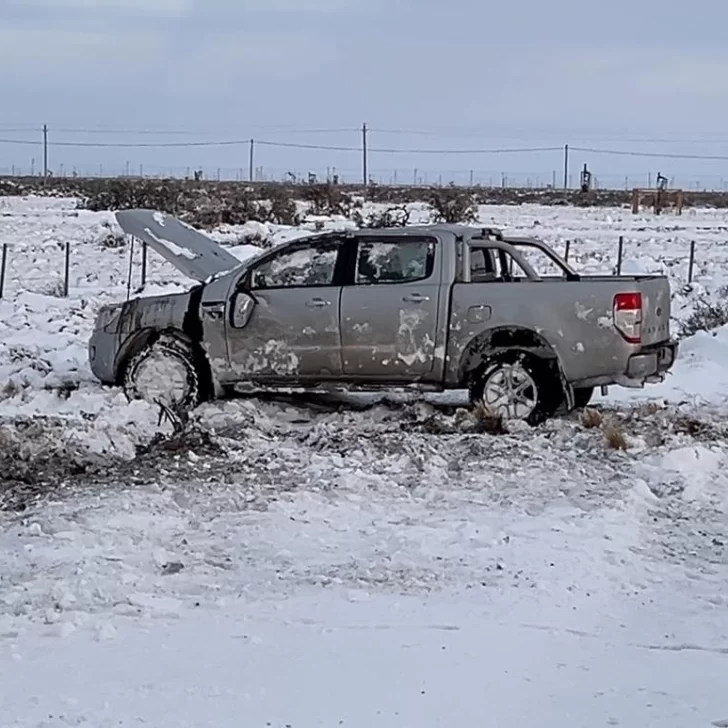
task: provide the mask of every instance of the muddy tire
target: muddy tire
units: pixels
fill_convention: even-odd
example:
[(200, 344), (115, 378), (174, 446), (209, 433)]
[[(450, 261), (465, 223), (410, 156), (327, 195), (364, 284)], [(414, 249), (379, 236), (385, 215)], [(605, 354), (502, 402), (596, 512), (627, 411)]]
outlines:
[(197, 406), (202, 398), (202, 389), (194, 352), (183, 342), (159, 340), (145, 347), (130, 360), (124, 372), (123, 384), (126, 395), (130, 400), (139, 399), (171, 408), (188, 410)]
[(591, 400), (594, 393), (594, 387), (574, 388), (574, 409), (582, 409), (586, 407)]
[(472, 378), (469, 389), (470, 401), (473, 406), (483, 406), (492, 414), (502, 416), (504, 420), (522, 420), (531, 425), (536, 425), (553, 416), (557, 410), (564, 397), (563, 389), (557, 372), (549, 362), (526, 352), (513, 350), (500, 353), (487, 360)]

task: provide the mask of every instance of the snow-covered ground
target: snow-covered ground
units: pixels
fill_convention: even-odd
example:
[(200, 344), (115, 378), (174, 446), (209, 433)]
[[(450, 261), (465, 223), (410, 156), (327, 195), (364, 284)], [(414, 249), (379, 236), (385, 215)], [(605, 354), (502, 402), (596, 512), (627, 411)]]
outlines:
[[(155, 410), (95, 384), (86, 365), (86, 342), (99, 304), (125, 297), (129, 249), (107, 246), (111, 214), (76, 211), (71, 200), (0, 199), (0, 242), (10, 246), (6, 297), (0, 300), (0, 452), (17, 454), (17, 478), (29, 481), (8, 495), (0, 478), (0, 503), (26, 509), (0, 511), (0, 728), (140, 726), (361, 727), (494, 726), (702, 726), (728, 719), (724, 680), (728, 669), (728, 366), (728, 329), (685, 340), (678, 365), (666, 383), (640, 392), (613, 391), (600, 404), (605, 419), (627, 434), (627, 451), (608, 449), (603, 432), (571, 417), (497, 436), (473, 434), (460, 414), (419, 403), (381, 404), (365, 410), (323, 402), (239, 401), (204, 405), (183, 442), (153, 439), (161, 429)], [(536, 233), (561, 249), (570, 240), (570, 259), (578, 269), (610, 270), (616, 262), (618, 235), (625, 235), (625, 270), (665, 271), (672, 280), (676, 322), (725, 283), (727, 213), (694, 209), (679, 217), (632, 216), (627, 210), (526, 207), (481, 208), (481, 221), (514, 232)], [(151, 254), (149, 288), (185, 283)], [(70, 296), (52, 296), (62, 275), (64, 243), (71, 242)], [(690, 240), (696, 240), (696, 281), (685, 288)], [(303, 231), (267, 227), (262, 232), (277, 242)], [(36, 502), (38, 471), (55, 487)], [(219, 231), (219, 238), (237, 242), (251, 229)]]

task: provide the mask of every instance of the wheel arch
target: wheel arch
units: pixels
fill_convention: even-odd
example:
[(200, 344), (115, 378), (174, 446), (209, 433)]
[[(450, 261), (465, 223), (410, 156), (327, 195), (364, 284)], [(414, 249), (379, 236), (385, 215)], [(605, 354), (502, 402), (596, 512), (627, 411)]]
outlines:
[(472, 339), (465, 348), (461, 356), (458, 369), (458, 379), (460, 386), (469, 387), (473, 377), (488, 360), (499, 353), (516, 350), (532, 355), (543, 361), (547, 366), (551, 367), (560, 380), (569, 407), (573, 407), (573, 389), (566, 379), (560, 357), (554, 348), (543, 335), (527, 327), (515, 326), (501, 326), (483, 332)]
[(190, 350), (194, 358), (194, 362), (197, 369), (203, 398), (208, 399), (214, 395), (214, 384), (211, 367), (207, 356), (200, 343), (178, 328), (171, 328), (157, 329), (150, 327), (135, 332), (128, 337), (120, 347), (115, 360), (115, 378), (117, 386), (122, 386), (126, 369), (130, 361), (145, 348), (152, 345), (157, 341), (164, 340), (170, 343), (177, 343)]

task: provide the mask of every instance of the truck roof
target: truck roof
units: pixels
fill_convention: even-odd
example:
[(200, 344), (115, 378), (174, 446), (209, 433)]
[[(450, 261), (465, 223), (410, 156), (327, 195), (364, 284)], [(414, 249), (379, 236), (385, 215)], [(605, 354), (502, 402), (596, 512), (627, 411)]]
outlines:
[(377, 235), (382, 234), (417, 235), (430, 234), (434, 232), (448, 233), (458, 237), (468, 238), (472, 237), (493, 236), (502, 236), (502, 232), (500, 229), (486, 226), (477, 226), (461, 224), (443, 223), (433, 223), (435, 224), (409, 225), (405, 227), (371, 228), (360, 229), (351, 231), (352, 233)]

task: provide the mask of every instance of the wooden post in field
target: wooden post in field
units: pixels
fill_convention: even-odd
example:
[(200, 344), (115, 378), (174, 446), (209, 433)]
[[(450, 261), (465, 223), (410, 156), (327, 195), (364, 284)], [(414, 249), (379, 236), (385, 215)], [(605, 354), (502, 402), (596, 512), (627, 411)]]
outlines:
[(621, 275), (622, 266), (623, 258), (624, 240), (623, 235), (619, 237), (618, 247), (617, 270), (617, 275)]
[(694, 271), (695, 255), (695, 240), (692, 240), (690, 244), (689, 262), (688, 275), (688, 283), (692, 283)]
[(142, 243), (142, 258), (141, 281), (142, 287), (145, 287), (147, 278), (147, 244), (144, 240)]
[(65, 242), (64, 261), (64, 297), (68, 297), (69, 293), (70, 267), (70, 242)]
[(2, 254), (0, 260), (0, 300), (3, 296), (5, 283), (7, 258), (8, 244), (4, 243), (2, 247)]

